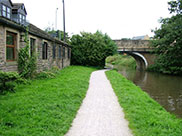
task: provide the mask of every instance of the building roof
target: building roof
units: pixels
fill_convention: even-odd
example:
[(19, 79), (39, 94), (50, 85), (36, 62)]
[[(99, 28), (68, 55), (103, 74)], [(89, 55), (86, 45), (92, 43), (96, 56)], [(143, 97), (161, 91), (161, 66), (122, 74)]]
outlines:
[(13, 10), (16, 11), (22, 7), (23, 5), (24, 7), (24, 8), (23, 11), (24, 9), (26, 16), (27, 14), (25, 7), (23, 3), (13, 3)]
[(51, 35), (44, 31), (32, 24), (29, 24), (29, 33), (38, 37), (40, 37), (47, 40), (53, 41), (58, 43), (63, 44), (67, 46), (71, 46), (69, 45), (63, 41), (60, 40), (51, 36)]
[(23, 4), (24, 3), (13, 3), (13, 9), (19, 9)]
[(13, 4), (11, 0), (8, 1), (11, 3), (12, 7), (13, 5)]
[[(11, 0), (8, 0), (12, 7), (13, 7), (13, 4)], [(2, 0), (0, 2), (6, 2), (8, 1)]]
[[(29, 24), (29, 33), (33, 35), (41, 38), (47, 40), (55, 42), (59, 44), (60, 44), (71, 47), (71, 46), (64, 42), (56, 38), (54, 38), (48, 34), (48, 33), (44, 31), (32, 24)], [(3, 25), (11, 27), (17, 29), (21, 31), (24, 31), (25, 33), (26, 29), (24, 26), (23, 26), (17, 23), (2, 17), (0, 17), (0, 23)]]
[(132, 38), (132, 40), (149, 40), (151, 38), (147, 35), (143, 35), (145, 36), (137, 36)]

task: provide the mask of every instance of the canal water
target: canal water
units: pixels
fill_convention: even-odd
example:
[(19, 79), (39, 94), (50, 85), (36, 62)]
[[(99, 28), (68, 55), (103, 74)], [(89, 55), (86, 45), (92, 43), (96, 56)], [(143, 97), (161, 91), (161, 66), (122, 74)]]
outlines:
[(176, 115), (178, 117), (182, 118), (182, 77), (176, 76), (165, 75), (161, 74), (148, 72), (136, 70), (132, 70), (125, 68), (121, 68), (120, 67), (119, 72), (129, 80), (133, 81), (137, 86), (141, 86), (139, 87), (146, 92), (154, 99), (159, 103), (169, 112)]

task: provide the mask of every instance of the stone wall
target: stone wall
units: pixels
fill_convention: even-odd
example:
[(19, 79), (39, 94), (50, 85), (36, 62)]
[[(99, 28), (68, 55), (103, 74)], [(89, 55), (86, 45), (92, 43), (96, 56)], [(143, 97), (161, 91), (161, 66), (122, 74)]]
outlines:
[[(67, 52), (68, 51), (68, 47), (71, 51), (71, 47), (67, 44), (55, 38), (51, 37), (46, 33), (35, 26), (31, 25), (30, 24), (29, 37), (35, 39), (35, 50), (38, 56), (37, 63), (37, 70), (40, 71), (50, 69), (53, 67), (57, 67), (61, 69), (70, 65), (70, 59)], [(19, 25), (9, 21), (8, 23), (1, 24), (1, 17), (0, 19), (0, 70), (5, 71), (17, 71), (17, 63), (18, 55), (17, 57), (18, 51), (19, 49), (25, 47), (25, 43), (23, 37), (25, 34), (25, 29), (20, 26)], [(11, 32), (16, 33), (17, 37), (16, 54), (16, 60), (11, 62), (7, 62), (6, 59), (6, 33), (7, 31)], [(47, 60), (43, 60), (42, 57), (42, 46), (43, 42), (47, 42), (48, 44), (48, 55)], [(58, 57), (58, 47), (60, 46), (65, 47), (65, 57), (61, 56), (61, 58)], [(56, 57), (54, 60), (53, 57), (53, 45), (56, 45)], [(63, 53), (64, 52), (60, 53), (63, 54)]]
[(5, 57), (4, 59), (5, 55), (5, 48), (4, 47), (5, 43), (4, 38), (5, 33), (4, 28), (3, 26), (0, 26), (0, 68), (1, 70), (5, 70), (5, 61), (4, 63)]
[(117, 44), (118, 48), (149, 48), (149, 40), (115, 40), (113, 41)]

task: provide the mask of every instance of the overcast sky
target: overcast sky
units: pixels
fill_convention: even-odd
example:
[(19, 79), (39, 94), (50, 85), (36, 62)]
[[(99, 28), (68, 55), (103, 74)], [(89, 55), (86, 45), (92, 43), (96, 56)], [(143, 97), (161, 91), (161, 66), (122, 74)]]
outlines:
[[(66, 20), (66, 31), (70, 34), (77, 34), (81, 31), (90, 32), (94, 33), (98, 30), (102, 31), (103, 33), (107, 33), (112, 39), (131, 38), (135, 36), (147, 35), (152, 36), (151, 30), (159, 27), (161, 25), (157, 22), (161, 17), (166, 18), (164, 17), (169, 17), (168, 4), (166, 3), (170, 0), (65, 0)], [(13, 3), (24, 3), (28, 14), (27, 19), (33, 24), (42, 29), (44, 29), (47, 27), (55, 27), (56, 14), (56, 10), (58, 7), (57, 14), (57, 28), (63, 31), (62, 0), (12, 0)]]

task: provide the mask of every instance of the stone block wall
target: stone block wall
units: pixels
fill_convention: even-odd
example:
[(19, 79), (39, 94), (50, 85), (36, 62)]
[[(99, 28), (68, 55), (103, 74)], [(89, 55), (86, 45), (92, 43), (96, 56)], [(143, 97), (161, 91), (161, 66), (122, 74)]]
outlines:
[[(41, 30), (41, 32), (37, 27), (37, 31), (39, 30), (40, 35), (35, 34), (35, 35), (31, 33), (29, 34), (29, 38), (31, 38), (35, 39), (35, 50), (38, 56), (37, 61), (37, 71), (47, 70), (52, 68), (53, 67), (57, 67), (61, 69), (70, 65), (70, 58), (68, 58), (68, 52), (67, 54), (68, 48), (71, 50), (71, 47), (65, 43), (65, 44), (61, 41), (52, 37), (48, 37), (48, 36), (45, 32)], [(7, 62), (6, 59), (6, 33), (7, 29), (9, 31), (17, 34), (17, 42), (16, 53), (17, 54), (19, 49), (25, 47), (25, 43), (23, 39), (23, 35), (25, 35), (25, 32), (16, 28), (12, 28), (11, 26), (5, 25), (1, 25), (0, 23), (0, 70), (5, 71), (17, 71), (17, 62), (18, 56), (16, 55), (16, 60), (11, 62)], [(48, 46), (48, 52), (47, 59), (45, 60), (42, 59), (42, 46), (43, 42), (47, 42)], [(59, 46), (65, 47), (65, 57), (61, 56), (61, 58), (59, 58)], [(56, 55), (55, 59), (53, 59), (53, 45), (56, 45)], [(61, 54), (63, 54), (63, 49), (62, 52)], [(36, 28), (34, 25), (34, 29)], [(44, 35), (45, 33), (45, 37)]]
[(5, 57), (4, 59), (5, 55), (5, 47), (4, 49), (5, 42), (4, 38), (5, 34), (4, 27), (2, 26), (0, 26), (0, 70), (5, 70), (5, 61), (4, 63)]
[(118, 47), (119, 48), (149, 48), (149, 40), (114, 40)]

